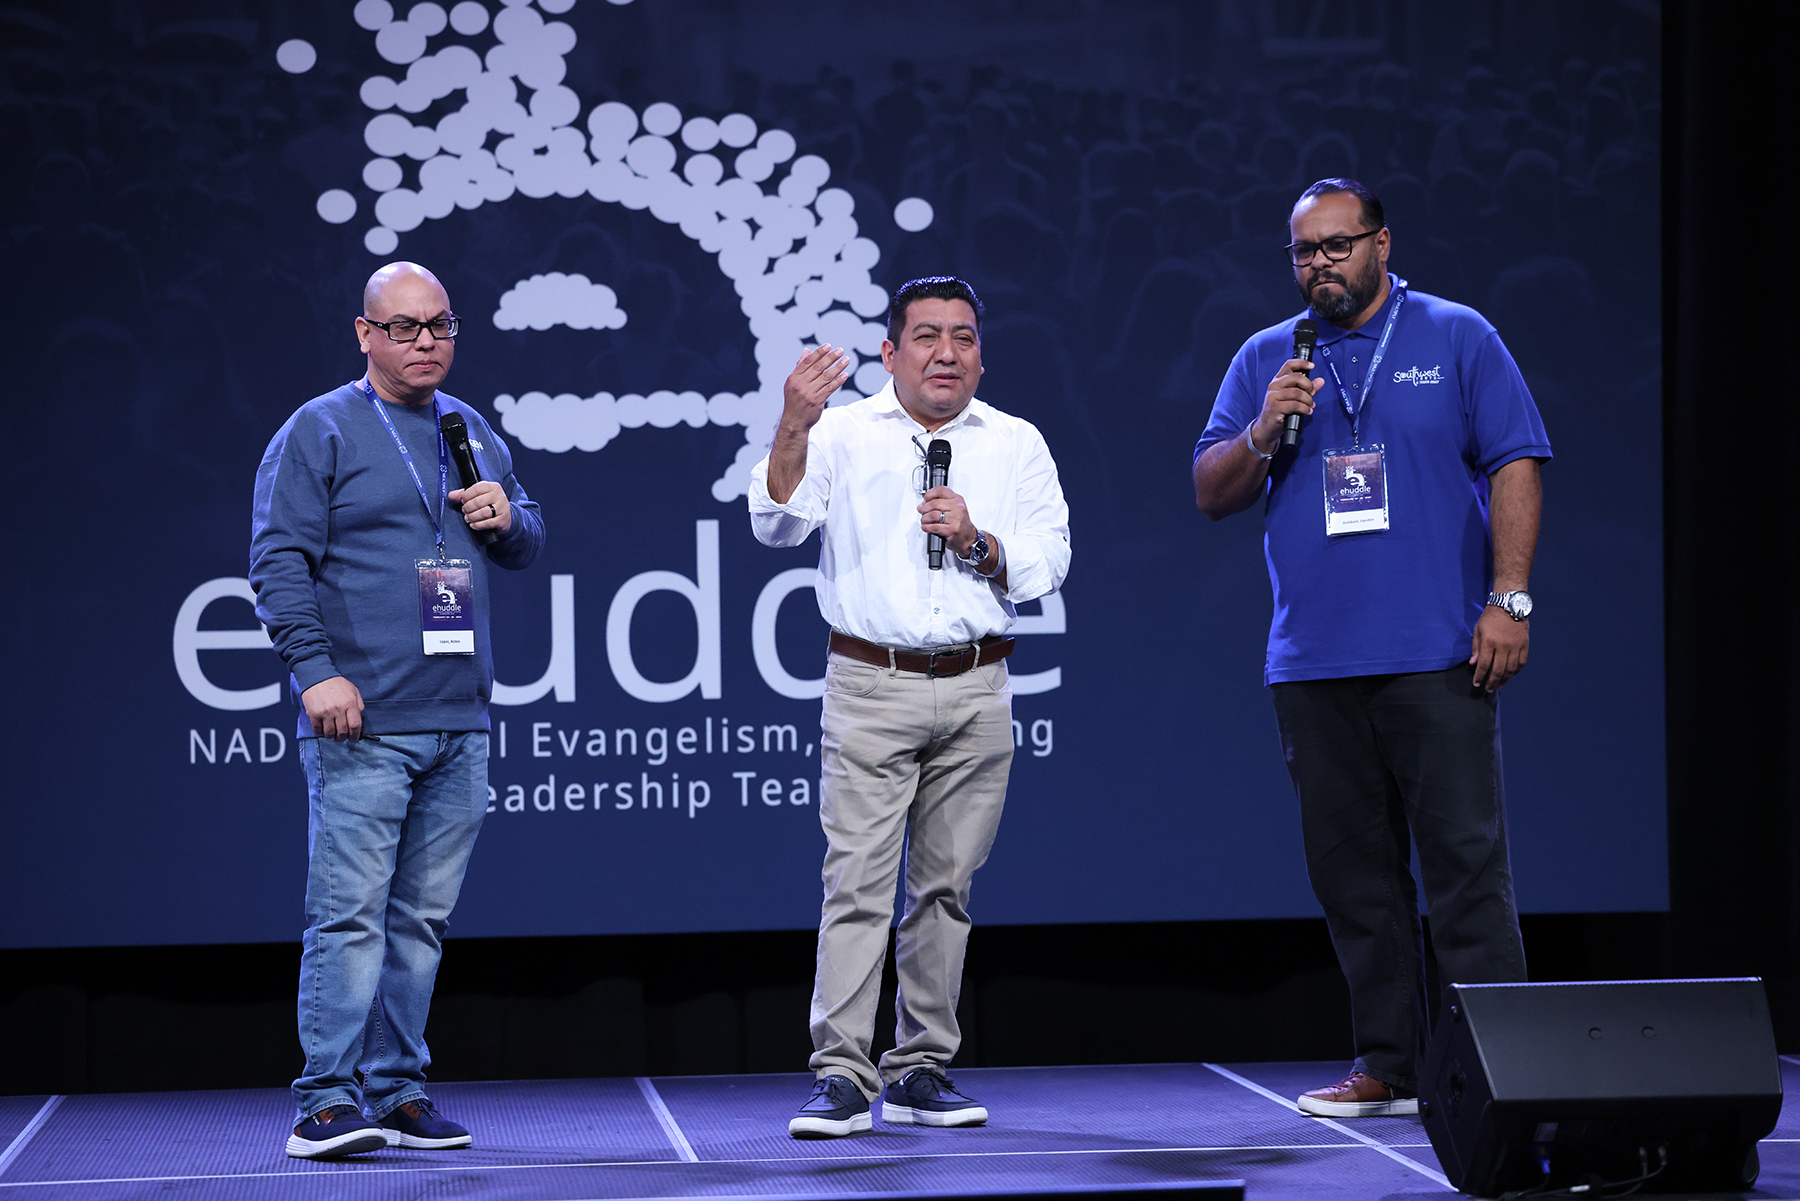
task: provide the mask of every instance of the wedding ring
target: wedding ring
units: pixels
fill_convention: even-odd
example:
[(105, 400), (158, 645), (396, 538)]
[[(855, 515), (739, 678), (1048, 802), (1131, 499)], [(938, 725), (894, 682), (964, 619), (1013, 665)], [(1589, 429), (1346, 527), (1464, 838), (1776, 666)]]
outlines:
[(497, 510), (494, 504), (491, 502), (489, 506), (490, 510), (490, 517), (497, 517)]

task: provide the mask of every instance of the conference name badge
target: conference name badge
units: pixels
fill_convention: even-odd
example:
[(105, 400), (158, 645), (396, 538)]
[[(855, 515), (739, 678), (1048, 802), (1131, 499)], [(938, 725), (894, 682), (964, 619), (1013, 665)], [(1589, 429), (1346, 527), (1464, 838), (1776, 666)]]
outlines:
[(423, 649), (426, 655), (470, 655), (475, 654), (472, 570), (471, 561), (466, 559), (420, 559), (415, 561), (418, 568)]
[(1385, 475), (1384, 448), (1380, 443), (1326, 451), (1324, 457), (1324, 480), (1327, 537), (1388, 530), (1389, 522)]

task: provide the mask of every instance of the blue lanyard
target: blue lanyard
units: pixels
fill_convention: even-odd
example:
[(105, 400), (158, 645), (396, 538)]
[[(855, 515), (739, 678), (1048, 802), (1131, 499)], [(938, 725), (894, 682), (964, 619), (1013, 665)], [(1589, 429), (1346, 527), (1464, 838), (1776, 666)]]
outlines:
[(1393, 293), (1393, 302), (1375, 353), (1365, 374), (1355, 409), (1350, 407), (1348, 390), (1344, 387), (1336, 364), (1332, 362), (1330, 345), (1321, 347), (1321, 351), (1337, 389), (1341, 404), (1352, 427), (1353, 441), (1360, 444), (1360, 416), (1365, 406), (1406, 296), (1407, 282), (1399, 279)]
[(438, 401), (435, 392), (432, 401), (434, 428), (438, 435), (440, 496), (435, 510), (412, 457), (402, 438), (372, 386), (365, 380), (359, 384), (389, 433), (411, 476), (433, 525), (440, 561), (446, 557), (445, 539), (442, 516), (448, 493), (448, 472), (449, 460), (447, 446), (437, 420), (440, 416)]

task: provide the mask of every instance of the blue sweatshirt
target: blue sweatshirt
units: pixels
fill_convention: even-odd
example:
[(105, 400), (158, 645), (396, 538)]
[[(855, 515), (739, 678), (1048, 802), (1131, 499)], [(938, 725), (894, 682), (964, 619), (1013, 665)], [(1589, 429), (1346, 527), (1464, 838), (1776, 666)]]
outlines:
[[(361, 389), (349, 383), (302, 405), (274, 436), (256, 472), (249, 577), (257, 595), (256, 610), (291, 673), (290, 694), (297, 707), (302, 691), (335, 675), (357, 686), (365, 702), (364, 723), (370, 734), (487, 730), (492, 679), (487, 562), (516, 571), (532, 564), (542, 547), (544, 534), (540, 510), (514, 479), (510, 451), (477, 411), (440, 391), (442, 412), (459, 411), (468, 425), (482, 479), (500, 482), (512, 502), (512, 525), (505, 535), (486, 549), (476, 543), (453, 503), (446, 503), (443, 524), (448, 558), (471, 560), (474, 589), (475, 655), (425, 655), (422, 645), (417, 561), (438, 557), (432, 519), (384, 424)], [(406, 444), (435, 507), (438, 499), (438, 431), (432, 407), (381, 403)], [(299, 738), (315, 736), (303, 708), (296, 723)], [(451, 464), (450, 490), (461, 485)]]

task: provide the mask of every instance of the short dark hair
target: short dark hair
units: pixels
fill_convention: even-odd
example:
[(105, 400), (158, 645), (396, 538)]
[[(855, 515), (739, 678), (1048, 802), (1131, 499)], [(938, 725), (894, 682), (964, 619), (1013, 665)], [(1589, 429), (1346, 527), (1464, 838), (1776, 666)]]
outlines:
[(977, 338), (979, 338), (984, 308), (970, 285), (962, 279), (951, 276), (936, 276), (916, 279), (903, 284), (893, 295), (888, 308), (887, 323), (887, 339), (897, 345), (905, 323), (907, 310), (912, 302), (924, 299), (963, 300), (973, 311)]
[(1360, 201), (1362, 222), (1371, 229), (1378, 230), (1385, 227), (1385, 218), (1382, 204), (1378, 197), (1361, 182), (1348, 178), (1334, 177), (1319, 180), (1306, 189), (1295, 203), (1296, 209), (1308, 200), (1324, 195), (1344, 193), (1355, 195)]

